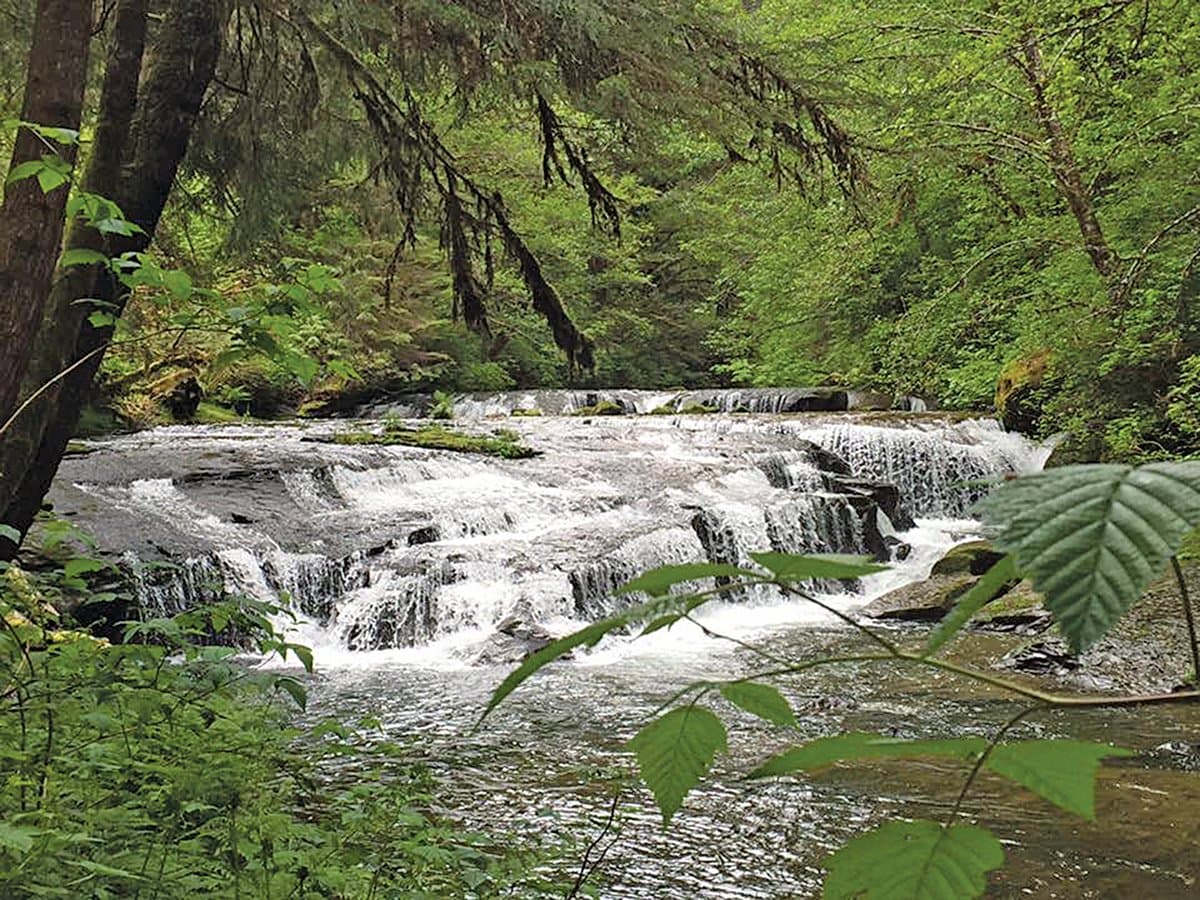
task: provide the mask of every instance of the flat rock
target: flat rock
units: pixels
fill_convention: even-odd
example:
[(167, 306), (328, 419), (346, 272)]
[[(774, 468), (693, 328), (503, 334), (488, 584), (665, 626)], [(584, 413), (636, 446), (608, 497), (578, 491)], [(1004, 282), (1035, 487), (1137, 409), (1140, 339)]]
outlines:
[(954, 574), (932, 577), (894, 590), (878, 598), (865, 606), (860, 613), (863, 617), (878, 619), (915, 621), (937, 621), (944, 617), (954, 605), (956, 601), (976, 583), (978, 577), (968, 574)]

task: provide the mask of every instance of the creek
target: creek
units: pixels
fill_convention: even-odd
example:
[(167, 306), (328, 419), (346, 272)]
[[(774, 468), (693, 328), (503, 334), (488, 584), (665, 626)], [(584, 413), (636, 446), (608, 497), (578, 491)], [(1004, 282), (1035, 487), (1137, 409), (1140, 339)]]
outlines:
[[(621, 635), (544, 670), (473, 731), (488, 694), (542, 631), (559, 635), (622, 608), (618, 585), (653, 566), (704, 559), (746, 563), (752, 550), (871, 554), (893, 566), (847, 590), (829, 586), (824, 600), (846, 611), (923, 576), (946, 549), (976, 533), (968, 510), (990, 479), (1040, 468), (1047, 451), (990, 423), (929, 414), (857, 411), (862, 395), (787, 391), (587, 394), (543, 391), (456, 399), (457, 427), (478, 434), (509, 428), (541, 455), (523, 461), (402, 447), (329, 443), (332, 433), (423, 413), (428, 404), (400, 401), (371, 410), (362, 421), (165, 428), (92, 442), (64, 463), (51, 498), (58, 509), (131, 564), (170, 559), (176, 567), (139, 569), (139, 600), (148, 611), (167, 614), (228, 590), (291, 604), (294, 638), (316, 649), (310, 715), (373, 719), (441, 776), (443, 813), (518, 842), (570, 835), (584, 845), (604, 828), (618, 775), (630, 769), (622, 744), (673, 690), (695, 679), (741, 677), (760, 664), (748, 650), (684, 623), (637, 641)], [(604, 859), (605, 898), (818, 896), (822, 859), (833, 847), (887, 815), (945, 817), (966, 772), (943, 763), (840, 767), (800, 782), (746, 783), (738, 774), (797, 739), (728, 709), (732, 750), (664, 832), (646, 792), (626, 787), (618, 799), (613, 846)], [(1028, 734), (1065, 734), (1119, 743), (1141, 754), (1101, 773), (1098, 824), (1086, 823), (985, 778), (964, 811), (995, 828), (1013, 860), (993, 886), (993, 896), (1195, 898), (1200, 870), (1194, 710), (1144, 710), (1044, 715), (1024, 726)], [(842, 730), (873, 730), (906, 737), (990, 732), (1016, 709), (1010, 700), (978, 685), (879, 667), (826, 669), (784, 685), (807, 738)], [(763, 590), (700, 610), (705, 629), (798, 658), (853, 645), (854, 634), (819, 609)], [(719, 411), (702, 415), (568, 415), (599, 398), (639, 412), (703, 404)], [(979, 665), (1003, 655), (1017, 638), (972, 633), (959, 651)]]

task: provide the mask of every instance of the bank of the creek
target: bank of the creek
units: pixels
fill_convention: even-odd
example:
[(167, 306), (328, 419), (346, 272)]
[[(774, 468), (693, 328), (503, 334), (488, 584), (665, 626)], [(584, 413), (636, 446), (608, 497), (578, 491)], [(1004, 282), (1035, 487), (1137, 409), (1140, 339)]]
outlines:
[[(586, 844), (608, 817), (613, 788), (632, 768), (621, 745), (674, 689), (694, 679), (744, 676), (760, 664), (751, 653), (684, 625), (636, 642), (621, 636), (546, 670), (517, 692), (478, 730), (473, 724), (521, 645), (495, 629), (564, 631), (620, 607), (614, 588), (643, 568), (701, 558), (743, 562), (752, 550), (865, 553), (889, 559), (895, 568), (827, 600), (847, 610), (924, 575), (945, 550), (975, 533), (966, 511), (989, 479), (1039, 467), (1045, 451), (986, 422), (957, 421), (931, 414), (778, 411), (801, 402), (798, 391), (690, 398), (718, 413), (680, 416), (661, 407), (689, 403), (680, 395), (621, 392), (626, 408), (660, 415), (569, 416), (596, 398), (544, 391), (538, 395), (459, 399), (457, 427), (477, 434), (508, 428), (541, 455), (514, 461), (398, 446), (343, 445), (323, 440), (341, 429), (379, 430), (384, 416), (420, 413), (413, 403), (376, 408), (364, 421), (170, 428), (94, 442), (64, 464), (51, 500), (128, 565), (170, 558), (180, 569), (144, 571), (139, 586), (146, 608), (169, 612), (225, 589), (291, 600), (301, 619), (296, 633), (318, 650), (309, 716), (378, 717), (384, 730), (440, 774), (445, 814), (517, 840), (569, 834)], [(849, 836), (887, 815), (945, 817), (967, 772), (931, 762), (841, 767), (798, 782), (744, 783), (748, 766), (794, 740), (847, 729), (909, 735), (988, 734), (1017, 710), (1011, 699), (975, 683), (880, 665), (816, 671), (783, 687), (800, 715), (799, 735), (784, 733), (729, 710), (732, 750), (665, 832), (644, 790), (624, 787), (617, 814), (618, 839), (604, 860), (604, 897), (811, 897), (819, 893), (821, 859)], [(1021, 726), (1026, 735), (1070, 735), (1119, 743), (1140, 755), (1101, 771), (1097, 824), (1076, 820), (1034, 797), (984, 778), (963, 813), (995, 827), (1012, 862), (995, 878), (990, 896), (1193, 898), (1200, 889), (1200, 765), (1196, 745), (1200, 714), (1191, 707), (1039, 714)], [(766, 593), (703, 611), (707, 627), (797, 658), (857, 649), (859, 637), (819, 611)], [(1020, 634), (976, 632), (956, 651), (977, 666), (990, 666), (1031, 638)], [(537, 407), (542, 416), (508, 415)]]

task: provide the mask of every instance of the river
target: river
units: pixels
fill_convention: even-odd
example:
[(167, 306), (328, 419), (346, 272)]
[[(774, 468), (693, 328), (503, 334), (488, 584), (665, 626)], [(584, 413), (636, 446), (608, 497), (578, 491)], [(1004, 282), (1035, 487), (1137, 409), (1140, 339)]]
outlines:
[[(824, 599), (845, 610), (921, 576), (947, 548), (975, 533), (967, 510), (991, 479), (1040, 467), (1046, 451), (987, 422), (919, 414), (779, 410), (809, 403), (795, 392), (708, 393), (701, 397), (618, 391), (611, 399), (639, 411), (698, 401), (727, 411), (703, 415), (572, 416), (565, 413), (595, 399), (565, 391), (458, 398), (456, 426), (480, 433), (507, 428), (542, 454), (530, 460), (505, 460), (401, 447), (343, 446), (326, 441), (344, 422), (164, 428), (95, 442), (65, 462), (51, 499), (130, 564), (171, 558), (180, 569), (147, 568), (139, 586), (146, 608), (169, 613), (225, 589), (290, 602), (298, 617), (294, 635), (317, 650), (310, 715), (377, 716), (384, 731), (441, 775), (443, 813), (521, 842), (570, 835), (585, 845), (607, 820), (615, 787), (631, 768), (622, 744), (673, 690), (694, 679), (744, 676), (760, 664), (749, 651), (684, 624), (638, 641), (620, 635), (547, 670), (516, 692), (479, 730), (472, 727), (516, 644), (495, 630), (564, 632), (621, 608), (614, 588), (646, 567), (700, 559), (746, 562), (751, 551), (872, 553), (892, 557), (892, 570)], [(732, 749), (665, 832), (645, 791), (626, 786), (617, 799), (616, 840), (604, 860), (605, 898), (818, 896), (821, 858), (847, 838), (887, 815), (945, 817), (965, 772), (955, 766), (915, 763), (838, 768), (800, 782), (748, 783), (738, 779), (753, 763), (799, 739), (727, 709)], [(1101, 774), (1100, 825), (1080, 822), (1025, 794), (985, 780), (965, 811), (996, 829), (1013, 860), (992, 886), (993, 896), (1195, 898), (1200, 871), (1195, 713), (1174, 710), (1044, 716), (1025, 725), (1028, 734), (1069, 734), (1121, 743), (1143, 755)], [(1011, 702), (976, 686), (879, 668), (830, 670), (782, 686), (800, 716), (800, 737), (864, 729), (908, 736), (986, 733), (1013, 713)], [(759, 593), (700, 611), (706, 629), (798, 658), (850, 646), (855, 637), (827, 614), (799, 602)], [(980, 633), (967, 638), (963, 652), (977, 660), (999, 658), (1017, 639)], [(382, 418), (419, 414), (419, 403), (382, 405), (354, 427), (378, 427)], [(864, 478), (898, 487), (898, 503), (885, 515), (886, 494), (855, 481)], [(831, 451), (854, 471), (840, 473), (821, 451)], [(535, 406), (547, 416), (510, 416)]]

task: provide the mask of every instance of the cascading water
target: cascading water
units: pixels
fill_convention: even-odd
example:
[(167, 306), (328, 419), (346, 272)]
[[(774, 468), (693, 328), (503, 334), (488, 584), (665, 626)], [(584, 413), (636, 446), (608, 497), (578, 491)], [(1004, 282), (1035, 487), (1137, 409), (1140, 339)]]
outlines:
[[(554, 627), (607, 615), (629, 601), (615, 590), (639, 572), (660, 565), (705, 559), (747, 565), (754, 550), (853, 553), (888, 558), (909, 515), (961, 518), (987, 479), (1039, 464), (1034, 447), (985, 425), (897, 419), (889, 428), (839, 416), (763, 416), (517, 417), (504, 422), (543, 455), (521, 462), (400, 447), (346, 447), (317, 440), (335, 427), (327, 423), (285, 428), (172, 428), (100, 443), (95, 452), (65, 464), (59, 506), (84, 498), (110, 516), (101, 535), (108, 548), (144, 560), (169, 559), (175, 566), (136, 575), (143, 605), (160, 613), (174, 612), (228, 591), (290, 604), (328, 644), (356, 651), (443, 644), (466, 648), (507, 619)], [(666, 395), (630, 391), (609, 393), (627, 407), (700, 402), (712, 408), (774, 410), (794, 405), (814, 392), (759, 390)], [(597, 396), (584, 392), (534, 392), (475, 398), (474, 413), (530, 408), (534, 402), (566, 411)]]

